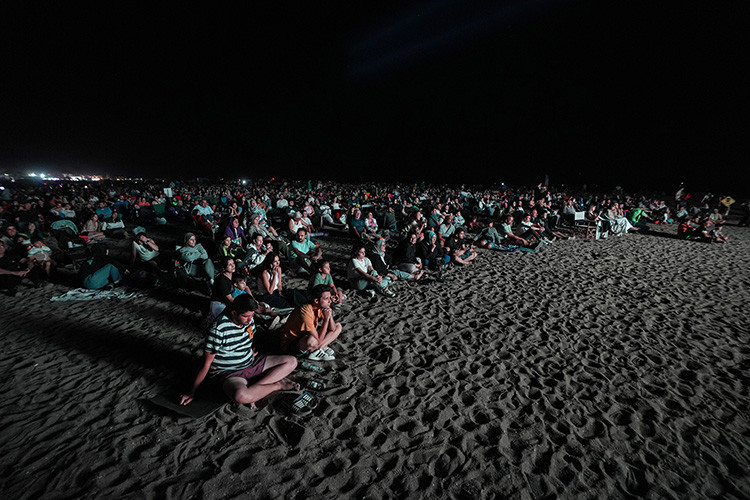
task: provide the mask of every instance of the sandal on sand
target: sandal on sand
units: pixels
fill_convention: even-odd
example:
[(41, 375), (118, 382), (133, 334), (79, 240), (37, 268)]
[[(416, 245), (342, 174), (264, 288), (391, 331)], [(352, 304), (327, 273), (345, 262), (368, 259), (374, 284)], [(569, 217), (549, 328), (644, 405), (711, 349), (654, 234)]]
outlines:
[(304, 393), (289, 403), (287, 408), (290, 413), (297, 416), (306, 416), (311, 414), (313, 409), (317, 406), (317, 400), (306, 392)]
[(326, 385), (322, 380), (316, 379), (311, 379), (313, 378), (306, 380), (305, 387), (312, 390), (325, 390), (327, 386)]
[(295, 402), (299, 401), (303, 401), (305, 405), (311, 409), (317, 408), (318, 404), (318, 399), (313, 395), (307, 392), (303, 392), (301, 396), (295, 400)]

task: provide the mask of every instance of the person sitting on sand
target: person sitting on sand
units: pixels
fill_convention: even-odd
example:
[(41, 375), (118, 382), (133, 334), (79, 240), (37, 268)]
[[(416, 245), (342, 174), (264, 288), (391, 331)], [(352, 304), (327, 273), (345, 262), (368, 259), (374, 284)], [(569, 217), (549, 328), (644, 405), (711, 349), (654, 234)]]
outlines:
[(466, 223), (466, 219), (462, 216), (461, 210), (457, 210), (453, 216), (453, 222), (456, 227), (465, 227)]
[(98, 240), (106, 239), (106, 237), (103, 231), (102, 224), (99, 220), (99, 215), (93, 213), (90, 218), (84, 225), (81, 234), (86, 236), (88, 243), (92, 243)]
[(394, 259), (396, 263), (397, 268), (410, 274), (417, 273), (423, 267), (421, 260), (417, 254), (417, 245), (418, 237), (417, 233), (412, 232), (407, 234), (406, 238), (400, 242), (395, 251)]
[(27, 264), (30, 272), (29, 277), (37, 286), (43, 281), (51, 278), (52, 272), (56, 269), (57, 265), (52, 258), (52, 251), (44, 242), (42, 238), (36, 236), (31, 241), (31, 246), (28, 251), (27, 256)]
[(502, 242), (506, 245), (520, 245), (525, 247), (529, 245), (529, 241), (523, 237), (515, 234), (512, 229), (512, 225), (514, 220), (513, 215), (508, 214), (505, 218), (500, 228), (500, 232), (503, 238)]
[(238, 269), (242, 269), (247, 265), (246, 258), (247, 252), (242, 247), (233, 241), (230, 235), (225, 234), (221, 237), (218, 249), (218, 255), (219, 259), (223, 259), (227, 257), (230, 257), (234, 259)]
[(533, 238), (540, 242), (548, 243), (549, 241), (543, 234), (544, 228), (535, 224), (531, 221), (531, 213), (527, 213), (522, 216), (521, 222), (519, 224), (519, 230), (521, 233), (521, 237), (527, 240)]
[(255, 213), (250, 216), (250, 225), (247, 234), (261, 234), (264, 238), (265, 241), (278, 241), (280, 238), (277, 233), (273, 227), (264, 225), (260, 214)]
[(362, 213), (360, 209), (355, 207), (351, 212), (351, 216), (348, 221), (350, 235), (358, 239), (364, 238), (366, 234), (365, 223), (364, 219), (362, 217)]
[(427, 221), (422, 215), (421, 210), (414, 210), (411, 214), (408, 221), (405, 226), (403, 230), (407, 235), (413, 233), (417, 235), (417, 239), (419, 240), (423, 239), (423, 234), (427, 227)]
[(263, 262), (260, 267), (261, 271), (257, 281), (257, 285), (259, 292), (259, 298), (273, 308), (280, 309), (289, 309), (297, 306), (305, 302), (305, 296), (297, 290), (289, 289), (285, 289), (282, 280), (282, 273), (279, 254), (272, 252), (267, 254)]
[(427, 268), (433, 271), (438, 271), (450, 262), (450, 257), (445, 254), (445, 250), (439, 243), (437, 239), (437, 234), (433, 231), (429, 230), (425, 232), (425, 237), (418, 247), (417, 254), (422, 259), (423, 268)]
[(465, 238), (465, 232), (464, 228), (460, 227), (454, 232), (454, 234), (446, 240), (444, 247), (450, 256), (453, 263), (464, 265), (470, 264), (475, 260), (478, 255), (476, 251), (472, 250), (471, 245), (466, 243)]
[(534, 214), (537, 210), (532, 210), (532, 219), (535, 224), (543, 229), (542, 235), (551, 241), (558, 239), (564, 240), (569, 238), (566, 235), (558, 231), (554, 231), (551, 227), (549, 223), (548, 212), (543, 210), (538, 217), (534, 218)]
[(130, 264), (133, 268), (137, 267), (147, 271), (156, 273), (165, 272), (166, 265), (165, 258), (162, 258), (159, 249), (159, 247), (153, 239), (146, 235), (142, 228), (135, 236), (132, 243)]
[(429, 216), (427, 218), (427, 229), (434, 231), (438, 229), (441, 223), (443, 222), (444, 216), (441, 211), (441, 204), (437, 204), (433, 206)]
[(439, 242), (444, 246), (446, 240), (452, 236), (456, 230), (456, 227), (453, 222), (453, 215), (449, 213), (444, 218), (442, 222), (439, 226), (437, 231), (438, 237)]
[(244, 261), (245, 263), (245, 267), (248, 271), (257, 270), (264, 260), (267, 255), (273, 251), (273, 247), (271, 243), (265, 243), (263, 235), (259, 233), (255, 233), (251, 238)]
[(318, 285), (326, 285), (330, 287), (332, 302), (334, 305), (343, 303), (345, 297), (342, 291), (335, 286), (331, 273), (330, 261), (321, 259), (317, 263), (317, 271), (310, 279), (308, 286), (308, 293), (311, 294), (314, 287)]
[(689, 219), (681, 222), (678, 226), (677, 233), (677, 237), (680, 239), (688, 239), (692, 237), (695, 228), (691, 225), (691, 221)]
[(193, 224), (197, 230), (207, 237), (212, 238), (217, 227), (217, 223), (208, 220), (205, 216), (201, 215), (199, 211), (196, 208), (192, 213)]
[(705, 242), (710, 243), (714, 241), (711, 233), (713, 226), (709, 218), (705, 217), (699, 220), (699, 224), (698, 228), (694, 231), (694, 238)]
[(397, 221), (395, 213), (394, 205), (389, 205), (383, 217), (383, 229), (388, 232), (395, 232), (398, 230), (397, 225)]
[(253, 295), (252, 292), (247, 284), (247, 278), (243, 273), (235, 272), (232, 277), (233, 288), (231, 294), (232, 297), (235, 298), (240, 295), (244, 294)]
[(182, 279), (184, 282), (185, 276), (199, 277), (208, 280), (209, 284), (213, 286), (215, 270), (213, 262), (208, 255), (202, 244), (197, 243), (196, 237), (192, 232), (187, 232), (184, 239), (185, 243), (179, 250), (179, 260), (182, 265), (181, 269)]
[[(646, 230), (648, 228), (647, 221), (651, 219), (649, 213), (641, 203), (636, 207), (631, 210), (628, 215), (628, 219), (630, 223), (633, 227)], [(666, 223), (666, 221), (663, 217), (660, 222)]]
[[(222, 260), (222, 271), (216, 278), (212, 290), (211, 300), (209, 306), (209, 319), (212, 321), (228, 306), (240, 295), (245, 294), (249, 295), (255, 299), (251, 291), (247, 286), (245, 276), (241, 273), (235, 272), (237, 268), (236, 263), (230, 256)], [(265, 303), (256, 300), (258, 306), (255, 312), (266, 317), (275, 317), (279, 315), (274, 311)]]
[(229, 236), (234, 244), (243, 247), (247, 245), (247, 239), (245, 233), (243, 229), (240, 225), (239, 219), (233, 216), (230, 221), (225, 230), (225, 235)]
[(379, 229), (377, 221), (374, 216), (373, 211), (368, 211), (365, 220), (365, 235), (369, 240), (376, 239), (379, 235)]
[(6, 246), (4, 240), (0, 240), (0, 289), (7, 291), (8, 295), (15, 296), (17, 292), (17, 288), (23, 279), (29, 272), (28, 268), (23, 269), (18, 261), (6, 250)]
[(297, 230), (296, 236), (290, 247), (290, 251), (294, 258), (295, 263), (302, 269), (306, 271), (311, 275), (315, 272), (317, 263), (322, 257), (322, 250), (320, 246), (314, 243), (308, 238), (308, 234), (306, 229), (302, 227)]
[(193, 212), (198, 211), (198, 213), (207, 223), (212, 224), (217, 222), (215, 216), (214, 211), (212, 207), (208, 205), (208, 201), (206, 199), (202, 199), (200, 202), (193, 207)]
[(349, 262), (347, 268), (347, 277), (350, 284), (355, 291), (371, 290), (368, 293), (372, 296), (376, 293), (381, 293), (388, 296), (395, 296), (394, 292), (387, 288), (391, 281), (389, 277), (379, 275), (372, 265), (371, 261), (366, 255), (366, 249), (364, 244), (356, 244), (353, 249), (353, 257)]
[(311, 231), (310, 227), (303, 218), (302, 212), (296, 211), (293, 215), (289, 220), (288, 225), (288, 230), (291, 238), (295, 238), (298, 233), (299, 229), (304, 229), (307, 231)]
[(219, 302), (225, 305), (230, 305), (234, 299), (232, 292), (234, 288), (233, 277), (237, 268), (235, 259), (230, 256), (222, 258), (222, 270), (216, 277), (212, 289), (211, 300), (215, 302)]
[(255, 327), (253, 316), (258, 305), (254, 299), (248, 295), (240, 295), (231, 304), (215, 321), (209, 329), (205, 343), (203, 363), (194, 380), (189, 393), (181, 395), (180, 404), (185, 405), (192, 401), (198, 388), (207, 377), (221, 383), (225, 394), (233, 401), (243, 404), (252, 404), (278, 390), (298, 389), (298, 384), (285, 379), (298, 365), (295, 356), (257, 354), (253, 346)]
[(387, 276), (393, 281), (399, 279), (410, 280), (419, 280), (422, 276), (424, 272), (421, 268), (413, 273), (402, 271), (391, 266), (391, 258), (387, 254), (387, 244), (386, 240), (381, 238), (374, 243), (372, 251), (368, 255), (374, 269), (381, 276)]
[(311, 301), (296, 308), (291, 314), (282, 328), (281, 347), (284, 352), (299, 357), (304, 356), (315, 361), (329, 361), (335, 359), (333, 350), (328, 346), (337, 339), (343, 330), (342, 325), (334, 320), (331, 307), (332, 301), (330, 288), (326, 285), (316, 285), (311, 292)]
[(616, 236), (620, 236), (626, 234), (630, 229), (634, 229), (632, 225), (625, 216), (623, 208), (617, 203), (613, 203), (607, 212), (606, 217), (609, 223), (609, 229), (612, 234)]
[(493, 221), (489, 221), (487, 226), (481, 230), (475, 239), (474, 244), (479, 248), (495, 249), (502, 246), (502, 237), (495, 227)]
[(392, 259), (387, 253), (387, 247), (386, 240), (381, 238), (372, 245), (372, 249), (366, 254), (372, 264), (373, 269), (381, 276), (388, 277), (392, 282), (399, 279), (408, 280), (408, 279), (417, 280), (421, 278), (424, 272), (421, 268), (414, 273), (408, 273), (392, 266)]

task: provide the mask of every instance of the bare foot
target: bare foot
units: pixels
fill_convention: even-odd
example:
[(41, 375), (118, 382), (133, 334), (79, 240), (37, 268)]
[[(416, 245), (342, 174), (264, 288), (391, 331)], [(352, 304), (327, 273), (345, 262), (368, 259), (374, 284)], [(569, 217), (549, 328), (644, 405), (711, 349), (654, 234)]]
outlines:
[(285, 378), (280, 381), (279, 380), (280, 388), (279, 390), (298, 390), (300, 389), (300, 385), (296, 382), (293, 381), (286, 378)]

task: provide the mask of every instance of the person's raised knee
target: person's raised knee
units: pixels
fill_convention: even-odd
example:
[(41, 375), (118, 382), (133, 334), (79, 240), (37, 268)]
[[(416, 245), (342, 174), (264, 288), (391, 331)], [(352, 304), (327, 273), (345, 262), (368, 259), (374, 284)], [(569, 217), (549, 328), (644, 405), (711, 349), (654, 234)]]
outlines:
[(251, 395), (244, 391), (241, 391), (236, 394), (235, 393), (235, 398), (234, 398), (237, 403), (244, 404), (249, 404), (254, 402), (254, 400)]

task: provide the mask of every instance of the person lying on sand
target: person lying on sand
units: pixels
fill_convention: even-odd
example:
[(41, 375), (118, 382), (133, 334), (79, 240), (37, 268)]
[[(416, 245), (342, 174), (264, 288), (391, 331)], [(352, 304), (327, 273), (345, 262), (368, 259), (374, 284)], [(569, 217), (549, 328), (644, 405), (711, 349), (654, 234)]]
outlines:
[(253, 347), (253, 339), (255, 331), (254, 313), (258, 306), (257, 302), (246, 293), (235, 298), (231, 304), (216, 320), (208, 331), (205, 346), (203, 365), (197, 374), (191, 388), (190, 392), (181, 396), (180, 404), (185, 405), (193, 400), (197, 389), (208, 376), (222, 383), (223, 390), (231, 400), (244, 404), (251, 404), (278, 390), (298, 389), (298, 384), (285, 379), (298, 365), (295, 356), (281, 355), (266, 355), (258, 354)]
[(722, 243), (728, 243), (728, 237), (722, 233), (723, 228), (723, 224), (717, 224), (714, 229), (710, 230), (709, 233), (711, 237), (713, 242)]

